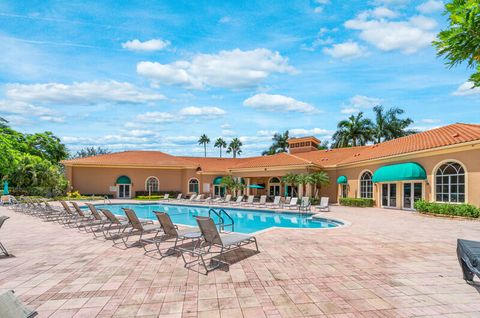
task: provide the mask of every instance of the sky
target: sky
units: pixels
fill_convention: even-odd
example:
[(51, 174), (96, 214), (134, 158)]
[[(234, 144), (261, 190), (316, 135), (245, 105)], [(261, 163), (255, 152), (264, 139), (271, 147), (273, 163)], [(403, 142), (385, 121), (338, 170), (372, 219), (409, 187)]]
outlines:
[(448, 70), (430, 43), (447, 23), (441, 0), (381, 0), (361, 1), (313, 0), (267, 1), (21, 1), (5, 0), (0, 3), (0, 116), (6, 118), (15, 129), (28, 133), (51, 131), (62, 139), (72, 153), (86, 146), (101, 146), (113, 151), (138, 149), (163, 151), (175, 155), (202, 156), (204, 148), (197, 143), (200, 135), (207, 134), (212, 141), (207, 148), (207, 156), (218, 156), (219, 149), (212, 147), (216, 138), (221, 137), (228, 141), (237, 136), (243, 143), (241, 156), (258, 155), (269, 147), (273, 133), (289, 130), (291, 136), (313, 135), (323, 140), (330, 140), (338, 121), (361, 111), (372, 117), (372, 106), (400, 107), (414, 120), (413, 129), (424, 130), (457, 122), (480, 123), (480, 88), (473, 89), (467, 80), (471, 71), (464, 66)]

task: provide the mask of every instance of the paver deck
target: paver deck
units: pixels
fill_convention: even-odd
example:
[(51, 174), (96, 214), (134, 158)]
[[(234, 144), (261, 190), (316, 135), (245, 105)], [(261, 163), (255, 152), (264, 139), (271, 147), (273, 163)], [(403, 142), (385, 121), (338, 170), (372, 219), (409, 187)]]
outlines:
[(404, 211), (334, 207), (326, 216), (350, 221), (351, 225), (331, 230), (311, 229), (274, 229), (257, 234), (261, 252), (232, 265), (228, 271), (217, 270), (206, 276), (184, 269), (182, 258), (173, 256), (160, 260), (145, 256), (142, 248), (118, 249), (109, 242), (54, 223), (50, 223), (0, 207), (0, 215), (11, 216), (0, 232), (0, 240), (15, 257), (0, 259), (0, 291), (13, 288), (19, 297), (30, 306), (37, 309), (42, 317), (255, 317), (480, 317), (480, 283), (473, 287), (463, 281), (455, 252), (456, 238), (480, 240), (480, 222), (456, 219), (430, 217)]

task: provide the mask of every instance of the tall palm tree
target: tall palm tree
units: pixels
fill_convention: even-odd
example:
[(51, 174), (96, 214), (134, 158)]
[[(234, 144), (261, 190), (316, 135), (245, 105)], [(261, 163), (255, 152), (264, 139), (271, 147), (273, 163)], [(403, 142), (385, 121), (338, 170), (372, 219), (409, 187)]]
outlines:
[(368, 141), (372, 140), (372, 136), (373, 124), (371, 120), (363, 117), (363, 112), (360, 112), (356, 115), (351, 115), (348, 120), (344, 120), (340, 121), (337, 125), (337, 130), (332, 137), (333, 141), (332, 148), (353, 147), (361, 145), (365, 145)]
[(236, 158), (237, 155), (241, 154), (242, 150), (241, 151), (242, 142), (237, 138), (233, 138), (228, 147), (226, 152), (228, 153), (232, 153), (233, 154), (233, 158)]
[(288, 148), (289, 131), (288, 130), (283, 133), (275, 133), (273, 137), (272, 136), (273, 143), (268, 150), (264, 151), (261, 155), (272, 155), (277, 153), (286, 152), (287, 152)]
[(210, 140), (206, 134), (202, 134), (204, 135), (201, 135), (199, 140), (198, 141), (198, 142), (201, 146), (203, 143), (204, 149), (204, 155), (206, 158), (206, 146), (209, 142), (210, 144)]
[(227, 144), (225, 140), (221, 138), (218, 138), (215, 142), (214, 147), (219, 148), (220, 150), (220, 158), (222, 158), (222, 148), (226, 148), (227, 146)]
[(310, 179), (312, 183), (310, 183), (314, 185), (314, 197), (316, 198), (318, 197), (319, 189), (320, 188), (329, 184), (330, 182), (329, 177), (327, 173), (323, 171), (320, 171), (313, 173), (310, 175)]
[(286, 185), (290, 185), (292, 188), (292, 197), (295, 193), (295, 187), (299, 185), (301, 181), (301, 177), (299, 175), (292, 173), (288, 173), (282, 177), (282, 182)]
[(414, 122), (411, 118), (402, 119), (397, 116), (404, 114), (405, 110), (395, 107), (389, 109), (385, 111), (383, 106), (379, 105), (373, 108), (375, 115), (375, 120), (373, 132), (374, 142), (378, 143), (409, 135), (416, 131), (407, 129), (408, 126)]

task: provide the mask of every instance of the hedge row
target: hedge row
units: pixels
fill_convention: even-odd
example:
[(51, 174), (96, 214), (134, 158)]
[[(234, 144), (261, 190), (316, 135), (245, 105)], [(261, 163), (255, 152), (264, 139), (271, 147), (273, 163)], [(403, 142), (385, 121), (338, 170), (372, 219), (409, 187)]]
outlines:
[(340, 198), (340, 205), (346, 206), (361, 207), (373, 207), (375, 204), (375, 200), (366, 198)]
[(480, 209), (472, 205), (466, 204), (452, 204), (442, 203), (428, 202), (424, 200), (420, 200), (415, 202), (415, 208), (418, 212), (422, 213), (431, 214), (438, 214), (443, 215), (458, 216), (476, 218), (480, 218)]

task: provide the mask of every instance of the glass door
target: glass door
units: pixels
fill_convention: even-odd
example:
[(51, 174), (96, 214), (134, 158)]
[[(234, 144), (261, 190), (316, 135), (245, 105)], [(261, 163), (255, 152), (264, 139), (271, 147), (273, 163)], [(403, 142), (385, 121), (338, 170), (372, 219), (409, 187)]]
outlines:
[(393, 183), (389, 183), (391, 184), (382, 184), (382, 207), (392, 208), (396, 208), (397, 198), (397, 185)]
[(346, 184), (342, 184), (341, 187), (341, 198), (347, 198), (348, 196), (348, 185)]
[(414, 209), (414, 203), (417, 201), (422, 199), (422, 183), (404, 183), (403, 186), (403, 209), (407, 209), (412, 210)]
[(270, 188), (269, 195), (272, 196), (279, 196), (280, 194), (280, 185), (271, 185)]
[(118, 198), (130, 198), (130, 184), (121, 184), (119, 185), (118, 186)]

